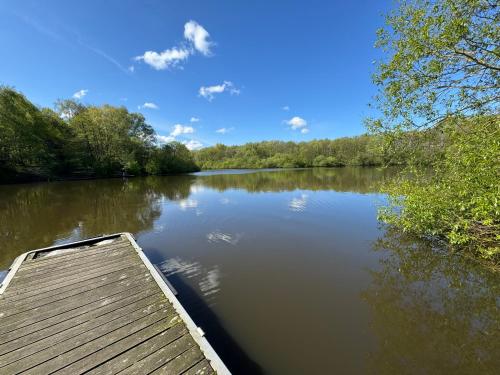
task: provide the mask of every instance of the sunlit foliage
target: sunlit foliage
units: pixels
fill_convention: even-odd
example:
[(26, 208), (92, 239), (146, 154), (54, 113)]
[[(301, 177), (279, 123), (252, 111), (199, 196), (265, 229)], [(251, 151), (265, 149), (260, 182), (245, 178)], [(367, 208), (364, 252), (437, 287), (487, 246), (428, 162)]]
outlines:
[[(500, 90), (500, 8), (497, 2), (485, 0), (439, 0), (435, 1), (411, 0), (398, 2), (398, 7), (387, 16), (386, 26), (379, 31), (377, 45), (385, 51), (386, 59), (379, 62), (374, 81), (380, 88), (376, 103), (382, 116), (368, 120), (369, 129), (384, 139), (382, 148), (389, 159), (398, 157), (403, 153), (407, 154), (408, 166), (397, 183), (390, 184), (386, 189), (390, 196), (390, 205), (381, 211), (381, 218), (404, 229), (421, 235), (445, 239), (453, 249), (467, 249), (470, 253), (500, 262), (500, 210), (498, 205), (500, 172), (500, 121), (499, 112)], [(419, 168), (425, 158), (431, 168)], [(425, 145), (432, 145), (425, 154)]]
[(202, 169), (243, 168), (283, 168), (306, 167), (337, 167), (349, 165), (370, 166), (383, 164), (383, 156), (377, 152), (379, 140), (376, 136), (363, 135), (355, 137), (330, 140), (315, 140), (308, 142), (300, 142), (266, 141), (236, 146), (227, 146), (220, 144), (200, 150), (195, 153), (195, 160)]

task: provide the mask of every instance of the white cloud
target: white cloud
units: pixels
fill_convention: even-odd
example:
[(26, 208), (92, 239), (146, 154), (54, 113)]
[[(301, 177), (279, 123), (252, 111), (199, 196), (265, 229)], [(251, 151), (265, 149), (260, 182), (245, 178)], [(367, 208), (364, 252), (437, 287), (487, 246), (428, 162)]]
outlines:
[(138, 109), (148, 108), (146, 109), (159, 109), (159, 107), (154, 103), (150, 102), (146, 102), (142, 105), (140, 105), (139, 104)]
[(187, 141), (183, 141), (182, 143), (190, 150), (195, 150), (199, 149), (204, 146), (203, 145), (202, 143), (196, 140), (191, 140)]
[[(137, 61), (143, 61), (157, 70), (163, 70), (168, 68), (175, 67), (179, 65), (186, 60), (197, 51), (206, 56), (211, 55), (211, 47), (215, 44), (209, 40), (210, 36), (207, 30), (195, 21), (191, 20), (184, 25), (184, 37), (188, 42), (184, 43), (179, 46), (166, 49), (162, 52), (151, 51), (147, 51), (142, 55), (133, 58)], [(134, 66), (130, 66), (128, 69), (131, 73), (135, 70)]]
[(191, 20), (184, 25), (184, 37), (189, 41), (193, 43), (195, 49), (201, 53), (206, 56), (211, 54), (210, 49), (213, 43), (209, 39), (209, 34), (205, 28), (204, 28), (195, 21)]
[[(169, 143), (175, 141), (177, 136), (185, 134), (191, 134), (195, 132), (195, 130), (193, 127), (180, 124), (175, 124), (172, 130), (168, 136), (157, 135), (156, 138), (159, 144)], [(202, 145), (200, 142), (192, 140), (188, 141), (182, 141), (183, 144), (190, 149), (196, 149), (201, 147)]]
[(305, 134), (309, 133), (310, 130), (307, 128), (302, 128), (301, 131), (302, 134)]
[(73, 98), (77, 99), (81, 99), (85, 96), (86, 96), (89, 90), (87, 89), (83, 89), (78, 91), (73, 94)]
[(221, 134), (225, 134), (235, 129), (233, 128), (235, 127), (230, 127), (232, 128), (221, 128), (216, 130), (215, 132)]
[(288, 106), (284, 106), (283, 105), (282, 110), (287, 111), (291, 110), (290, 109), (290, 107)]
[(175, 139), (175, 137), (171, 136), (156, 135), (156, 139), (159, 144), (163, 144), (173, 142)]
[(199, 95), (205, 98), (210, 101), (213, 100), (215, 94), (219, 94), (226, 91), (233, 95), (240, 95), (240, 90), (235, 87), (231, 81), (225, 81), (221, 84), (212, 86), (204, 86), (200, 87), (199, 91)]
[(141, 56), (134, 57), (136, 61), (143, 61), (157, 70), (163, 70), (177, 65), (181, 62), (189, 57), (190, 53), (188, 49), (183, 48), (179, 48), (173, 47), (174, 48), (167, 49), (160, 53), (153, 51), (147, 51)]
[(135, 66), (132, 65), (127, 68), (129, 72), (133, 73), (135, 70)]
[(307, 126), (307, 121), (300, 117), (296, 116), (294, 117), (293, 117), (289, 120), (285, 122), (289, 125), (290, 125), (293, 130), (299, 129)]
[(174, 137), (175, 137), (182, 134), (191, 134), (195, 131), (193, 127), (189, 126), (185, 126), (180, 124), (175, 124), (174, 127), (173, 131), (169, 134)]
[(195, 123), (200, 121), (200, 118), (196, 117), (191, 117), (190, 122)]

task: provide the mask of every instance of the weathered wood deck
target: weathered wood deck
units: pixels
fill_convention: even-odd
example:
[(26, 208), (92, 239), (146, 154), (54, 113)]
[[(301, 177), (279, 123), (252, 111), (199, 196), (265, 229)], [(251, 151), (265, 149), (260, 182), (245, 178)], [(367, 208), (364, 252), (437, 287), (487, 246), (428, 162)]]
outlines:
[(130, 234), (123, 233), (61, 246), (31, 251), (17, 258), (0, 288), (0, 374), (79, 374), (83, 373), (100, 374), (214, 374), (229, 374), (228, 370), (181, 305), (162, 276), (147, 259)]

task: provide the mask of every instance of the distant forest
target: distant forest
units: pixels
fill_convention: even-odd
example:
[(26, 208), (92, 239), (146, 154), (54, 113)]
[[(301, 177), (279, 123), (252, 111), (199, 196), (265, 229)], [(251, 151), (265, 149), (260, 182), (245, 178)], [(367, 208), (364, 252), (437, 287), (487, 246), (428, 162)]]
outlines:
[[(433, 130), (431, 134), (414, 132), (407, 134), (399, 140), (397, 147), (400, 151), (389, 154), (383, 151), (382, 147), (383, 137), (376, 135), (364, 135), (340, 138), (331, 140), (327, 139), (304, 142), (264, 141), (236, 146), (228, 146), (221, 144), (195, 151), (194, 156), (196, 164), (202, 169), (253, 168), (289, 168), (322, 167), (362, 166), (401, 165), (407, 163), (407, 155), (404, 150), (409, 144), (413, 143), (421, 149), (419, 153), (420, 164), (429, 164), (430, 160), (436, 157), (439, 149), (434, 144), (442, 141), (440, 132)], [(411, 142), (417, 139), (427, 138), (426, 142)]]

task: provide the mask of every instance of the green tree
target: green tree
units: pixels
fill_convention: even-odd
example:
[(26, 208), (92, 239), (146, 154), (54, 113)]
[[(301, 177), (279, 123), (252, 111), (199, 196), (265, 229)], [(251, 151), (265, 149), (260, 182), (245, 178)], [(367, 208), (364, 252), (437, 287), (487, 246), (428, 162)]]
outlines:
[(71, 136), (70, 131), (57, 114), (49, 109), (40, 110), (20, 93), (8, 87), (0, 87), (0, 180), (6, 181), (21, 177), (26, 178), (30, 175), (38, 175), (48, 177), (58, 173), (62, 166), (58, 161), (62, 160), (70, 160), (69, 151), (65, 146), (66, 139)]
[(156, 148), (153, 152), (151, 158), (147, 164), (146, 169), (149, 174), (159, 175), (166, 174), (189, 172), (198, 171), (199, 169), (195, 163), (192, 154), (185, 145), (179, 142), (172, 142), (163, 145), (161, 148)]
[(141, 167), (148, 158), (149, 149), (153, 146), (154, 132), (150, 125), (146, 124), (143, 115), (130, 113), (123, 107), (119, 108), (105, 105), (101, 107), (89, 106), (70, 117), (69, 124), (75, 130), (76, 136), (86, 149), (86, 165), (100, 175), (106, 175), (126, 169), (136, 173), (141, 173)]
[[(499, 78), (500, 68), (500, 14), (497, 2), (482, 0), (438, 0), (434, 1), (411, 0), (399, 2), (399, 6), (387, 16), (387, 26), (379, 31), (377, 45), (385, 50), (387, 58), (379, 63), (373, 81), (381, 87), (376, 102), (382, 117), (368, 120), (369, 129), (384, 136), (383, 149), (393, 162), (404, 154), (409, 167), (401, 176), (399, 183), (387, 187), (391, 204), (382, 211), (381, 217), (387, 221), (424, 236), (435, 236), (444, 239), (454, 247), (467, 248), (473, 253), (496, 261), (500, 260), (498, 190), (500, 150), (499, 112), (500, 86)], [(432, 166), (432, 172), (420, 170), (423, 159)]]
[(57, 100), (54, 110), (37, 107), (20, 93), (11, 88), (0, 86), (0, 182), (11, 182), (23, 180), (58, 178), (120, 175), (123, 171), (136, 175), (177, 173), (198, 170), (191, 153), (183, 144), (176, 142), (158, 148), (154, 129), (146, 121), (142, 114), (129, 112), (125, 107), (116, 107), (108, 105), (96, 106), (88, 106), (74, 100)]
[(385, 51), (389, 59), (379, 62), (374, 81), (381, 89), (378, 98), (378, 105), (383, 114), (383, 118), (370, 121), (370, 126), (376, 130), (384, 129), (393, 130), (413, 130), (433, 126), (440, 121), (451, 116), (497, 113), (500, 96), (499, 88), (500, 60), (500, 8), (497, 2), (485, 0), (411, 0), (399, 2), (399, 6), (389, 14), (386, 20), (387, 26), (378, 31), (378, 39), (376, 45)]
[(246, 144), (239, 146), (233, 146), (217, 145), (194, 152), (196, 163), (203, 169), (232, 168), (282, 168), (305, 167), (339, 167), (349, 165), (369, 166), (382, 164), (383, 160), (379, 150), (380, 137), (371, 135), (362, 135), (355, 137), (330, 140), (327, 139), (296, 143), (295, 142), (267, 141)]

